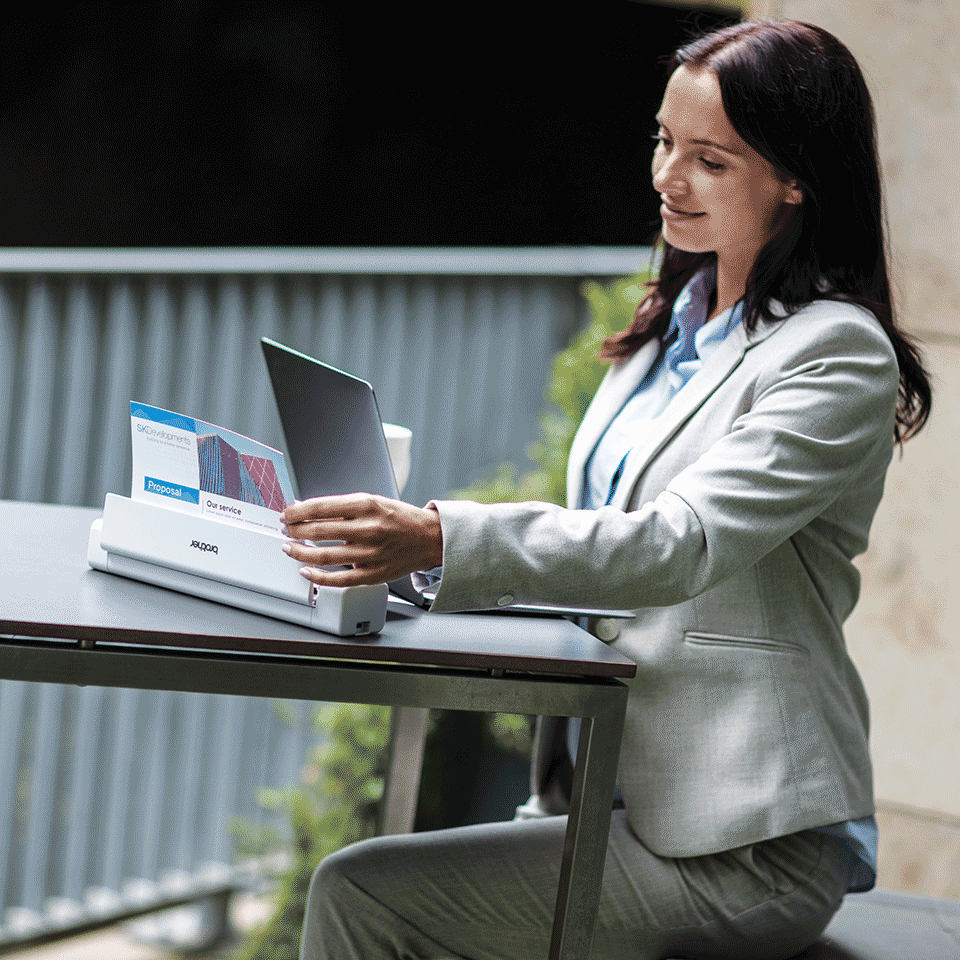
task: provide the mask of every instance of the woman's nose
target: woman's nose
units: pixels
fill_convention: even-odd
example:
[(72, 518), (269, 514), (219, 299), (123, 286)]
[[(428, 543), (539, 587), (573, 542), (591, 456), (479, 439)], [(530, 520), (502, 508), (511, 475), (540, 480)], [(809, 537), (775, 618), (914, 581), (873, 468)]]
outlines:
[(672, 159), (668, 158), (654, 164), (652, 181), (654, 189), (661, 193), (680, 193), (685, 187), (685, 182), (677, 165)]

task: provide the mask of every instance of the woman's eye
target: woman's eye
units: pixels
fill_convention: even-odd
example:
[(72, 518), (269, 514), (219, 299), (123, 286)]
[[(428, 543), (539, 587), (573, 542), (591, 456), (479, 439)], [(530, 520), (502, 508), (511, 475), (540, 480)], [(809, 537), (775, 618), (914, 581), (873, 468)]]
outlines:
[[(711, 161), (702, 156), (698, 158), (705, 169), (712, 173), (716, 173), (721, 171), (726, 168), (723, 163)], [(651, 134), (652, 139), (656, 140), (656, 149), (662, 148), (666, 150), (670, 149), (673, 145), (669, 137), (662, 133)]]
[[(702, 156), (698, 158), (704, 168), (713, 173), (719, 172), (726, 168), (723, 163), (711, 161)], [(661, 133), (650, 135), (656, 142), (657, 149), (662, 148), (666, 150), (671, 148), (673, 144), (669, 137)]]

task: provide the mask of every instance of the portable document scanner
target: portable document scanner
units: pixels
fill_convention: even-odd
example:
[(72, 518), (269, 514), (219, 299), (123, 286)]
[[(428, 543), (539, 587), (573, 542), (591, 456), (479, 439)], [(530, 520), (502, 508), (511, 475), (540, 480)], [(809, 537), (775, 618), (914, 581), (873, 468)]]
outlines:
[(314, 585), (299, 575), (300, 563), (281, 552), (284, 537), (279, 531), (241, 526), (212, 517), (107, 493), (103, 517), (92, 522), (88, 547), (88, 562), (91, 567), (337, 635), (356, 636), (380, 632), (386, 621), (388, 585), (332, 587)]

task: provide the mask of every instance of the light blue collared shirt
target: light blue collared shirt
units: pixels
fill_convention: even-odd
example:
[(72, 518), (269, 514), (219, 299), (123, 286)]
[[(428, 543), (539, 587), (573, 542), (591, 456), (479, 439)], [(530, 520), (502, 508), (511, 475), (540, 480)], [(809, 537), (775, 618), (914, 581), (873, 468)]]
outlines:
[[(742, 321), (742, 301), (706, 322), (706, 317), (715, 284), (715, 265), (708, 265), (700, 270), (678, 295), (664, 342), (668, 344), (603, 434), (586, 464), (581, 509), (593, 509), (611, 502), (624, 464), (636, 441), (653, 421), (663, 414), (673, 398), (705, 364), (730, 332)], [(869, 817), (818, 827), (815, 831), (840, 839), (850, 852), (849, 893), (870, 890), (876, 883), (878, 838), (875, 817)], [(579, 720), (570, 720), (568, 728), (567, 748), (574, 758), (579, 734)]]
[(675, 395), (688, 383), (742, 319), (742, 301), (706, 322), (707, 309), (715, 284), (715, 267), (709, 264), (696, 274), (677, 297), (664, 342), (669, 345), (650, 369), (604, 433), (587, 463), (581, 508), (590, 509), (609, 503), (615, 491), (623, 465), (637, 437), (643, 434), (645, 424), (654, 421), (664, 412)]

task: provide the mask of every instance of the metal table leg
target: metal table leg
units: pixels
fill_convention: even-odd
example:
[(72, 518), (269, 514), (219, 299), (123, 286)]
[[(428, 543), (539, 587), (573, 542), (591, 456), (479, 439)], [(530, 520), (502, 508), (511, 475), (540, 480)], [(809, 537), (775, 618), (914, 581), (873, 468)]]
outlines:
[(384, 835), (405, 834), (412, 831), (416, 810), (429, 716), (429, 710), (424, 708), (396, 706), (392, 708), (389, 753), (383, 802), (380, 833)]
[(610, 826), (618, 760), (627, 700), (627, 688), (619, 687), (620, 695), (606, 698), (602, 709), (592, 717), (584, 717), (582, 722), (564, 848), (549, 956), (550, 960), (589, 958), (598, 907)]

